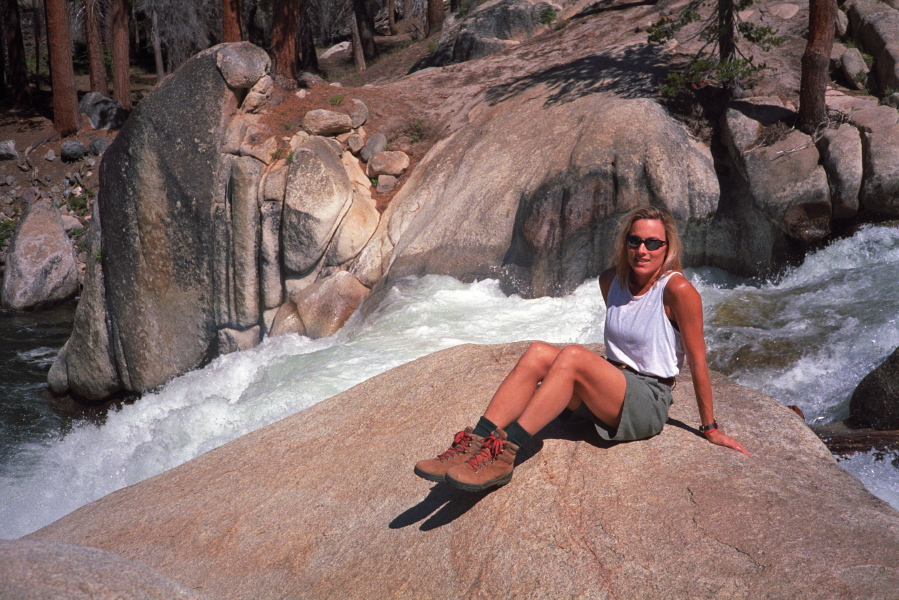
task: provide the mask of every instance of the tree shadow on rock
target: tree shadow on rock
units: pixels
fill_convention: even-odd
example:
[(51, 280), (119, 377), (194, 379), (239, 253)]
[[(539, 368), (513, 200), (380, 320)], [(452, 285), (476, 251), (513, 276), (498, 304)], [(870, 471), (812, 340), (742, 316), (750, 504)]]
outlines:
[(517, 78), (510, 82), (490, 87), (485, 93), (485, 98), (489, 105), (495, 105), (536, 86), (546, 86), (551, 92), (544, 102), (545, 107), (570, 102), (582, 97), (603, 92), (614, 92), (616, 96), (624, 98), (643, 98), (656, 96), (659, 85), (664, 81), (668, 68), (663, 50), (654, 44), (627, 47), (585, 57)]

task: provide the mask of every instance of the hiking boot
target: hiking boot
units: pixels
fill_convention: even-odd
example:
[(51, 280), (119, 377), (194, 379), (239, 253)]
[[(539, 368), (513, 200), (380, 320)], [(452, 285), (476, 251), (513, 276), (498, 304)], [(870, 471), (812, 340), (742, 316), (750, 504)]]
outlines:
[(465, 491), (475, 492), (483, 490), (493, 486), (501, 486), (511, 482), (515, 457), (520, 447), (506, 440), (506, 433), (501, 428), (497, 428), (491, 435), (484, 438), (480, 445), (480, 449), (471, 457), (460, 464), (449, 469), (444, 477), (447, 482)]
[(467, 427), (466, 429), (457, 433), (450, 448), (435, 458), (419, 461), (414, 468), (415, 474), (429, 481), (443, 482), (445, 474), (449, 469), (462, 463), (480, 450), (483, 437), (472, 434), (472, 427)]

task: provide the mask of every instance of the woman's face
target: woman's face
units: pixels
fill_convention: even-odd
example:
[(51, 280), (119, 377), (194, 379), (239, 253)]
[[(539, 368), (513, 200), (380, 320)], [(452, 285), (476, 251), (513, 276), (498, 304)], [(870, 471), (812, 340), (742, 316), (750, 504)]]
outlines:
[[(629, 265), (638, 279), (652, 278), (660, 273), (666, 257), (667, 245), (663, 245), (655, 250), (648, 250), (642, 242), (637, 248), (632, 248), (629, 244), (627, 248)], [(635, 236), (643, 240), (655, 239), (656, 240), (667, 241), (664, 225), (659, 219), (642, 219), (634, 222), (628, 236)]]

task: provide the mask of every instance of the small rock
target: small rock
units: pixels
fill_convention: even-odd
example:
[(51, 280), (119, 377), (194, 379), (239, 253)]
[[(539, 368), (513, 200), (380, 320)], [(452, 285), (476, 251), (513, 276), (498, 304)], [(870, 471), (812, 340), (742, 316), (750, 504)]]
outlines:
[(15, 185), (17, 183), (17, 179), (16, 177), (12, 175), (8, 175), (5, 179), (5, 181), (6, 185), (11, 187)]
[(386, 148), (387, 142), (386, 136), (381, 133), (376, 133), (370, 137), (361, 151), (360, 156), (364, 162), (368, 162), (372, 156), (382, 151)]
[(294, 93), (297, 98), (301, 99), (305, 98), (308, 94), (308, 90), (304, 89), (299, 89)]
[[(899, 93), (894, 93), (885, 99), (885, 103), (890, 106), (894, 108), (899, 109)], [(12, 185), (11, 183), (7, 185)], [(9, 180), (9, 177), (6, 179)]]
[(352, 121), (349, 115), (323, 109), (310, 110), (304, 117), (303, 122), (303, 128), (313, 135), (332, 135), (346, 132), (352, 130)]
[(799, 12), (799, 6), (794, 4), (785, 3), (783, 4), (777, 4), (769, 7), (770, 13), (782, 19), (788, 20), (794, 17)]
[(344, 41), (333, 46), (320, 55), (319, 60), (339, 59), (340, 60), (347, 61), (352, 60), (352, 49), (350, 41)]
[(835, 21), (835, 26), (837, 35), (842, 38), (845, 37), (849, 29), (849, 20), (847, 14), (841, 10), (838, 9), (836, 12)]
[(339, 82), (334, 82), (330, 84), (333, 87), (342, 87), (342, 84)]
[(61, 216), (63, 224), (64, 229), (67, 234), (76, 229), (83, 229), (83, 225), (79, 219), (68, 214), (62, 214)]
[(257, 112), (267, 103), (272, 91), (274, 81), (271, 76), (265, 75), (254, 85), (247, 95), (242, 104), (241, 108), (244, 112), (251, 113)]
[(321, 77), (309, 72), (302, 72), (297, 78), (297, 83), (302, 87), (309, 88), (315, 85), (327, 84), (327, 81)]
[(50, 162), (54, 161), (56, 157), (56, 156), (55, 152), (51, 149), (47, 151), (48, 152), (44, 155), (44, 159)]
[(353, 129), (357, 128), (363, 125), (367, 119), (369, 112), (368, 108), (361, 100), (353, 99), (354, 108), (350, 115)]
[[(89, 149), (92, 155), (98, 156), (102, 154), (108, 146), (108, 144), (104, 138), (95, 137), (91, 139), (89, 145)], [(89, 163), (88, 166), (92, 167), (94, 163)]]
[(18, 160), (18, 155), (15, 149), (15, 140), (8, 140), (6, 141), (0, 142), (0, 160)]
[(97, 92), (90, 92), (83, 97), (79, 104), (79, 111), (87, 116), (93, 129), (119, 129), (124, 123), (127, 116), (121, 104)]
[(33, 186), (28, 188), (23, 192), (22, 197), (23, 201), (27, 204), (33, 203), (39, 196), (39, 190)]
[(225, 47), (217, 54), (216, 59), (217, 66), (227, 85), (232, 88), (239, 89), (252, 88), (269, 71), (271, 64), (271, 59), (264, 50), (248, 43), (240, 43)]
[[(91, 158), (88, 158), (85, 163), (88, 168), (92, 168), (94, 167), (96, 163), (95, 159)], [(94, 139), (98, 139), (100, 138), (96, 138)]]
[(76, 140), (70, 140), (62, 143), (61, 146), (61, 159), (65, 162), (75, 162), (84, 158), (87, 150), (81, 142)]
[(384, 151), (378, 153), (373, 156), (368, 163), (366, 172), (367, 176), (380, 178), (383, 175), (399, 176), (407, 169), (410, 163), (409, 157), (404, 152), (394, 151)]
[(358, 154), (364, 146), (364, 141), (362, 136), (357, 133), (353, 133), (348, 137), (346, 142), (349, 149), (354, 155)]
[(857, 48), (849, 48), (843, 54), (840, 59), (842, 72), (849, 86), (858, 89), (864, 89), (867, 81), (869, 70), (861, 53)]
[(389, 175), (382, 175), (378, 177), (377, 189), (376, 189), (377, 193), (384, 193), (392, 191), (396, 187), (398, 180), (396, 177)]

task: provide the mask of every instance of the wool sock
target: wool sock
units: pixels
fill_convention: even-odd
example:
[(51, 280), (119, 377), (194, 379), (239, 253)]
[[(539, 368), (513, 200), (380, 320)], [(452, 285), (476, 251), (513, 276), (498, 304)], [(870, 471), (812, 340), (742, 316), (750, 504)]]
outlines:
[(476, 426), (472, 432), (475, 435), (482, 437), (486, 437), (490, 435), (497, 427), (494, 423), (482, 416), (479, 420)]
[(520, 448), (527, 444), (532, 439), (533, 435), (526, 431), (517, 421), (513, 421), (510, 425), (505, 428), (507, 436), (507, 441), (508, 441), (516, 445)]

